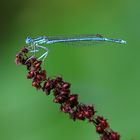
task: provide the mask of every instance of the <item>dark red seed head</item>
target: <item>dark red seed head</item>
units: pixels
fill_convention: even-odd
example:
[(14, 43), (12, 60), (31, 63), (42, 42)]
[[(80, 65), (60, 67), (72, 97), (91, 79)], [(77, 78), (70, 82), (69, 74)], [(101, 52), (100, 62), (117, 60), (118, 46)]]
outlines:
[(62, 77), (59, 76), (55, 78), (55, 82), (58, 83), (62, 83), (63, 81)]
[(72, 94), (71, 96), (70, 94), (69, 100), (70, 102), (74, 102), (78, 100), (78, 95), (76, 94)]
[(40, 66), (42, 62), (43, 61), (38, 61), (37, 59), (34, 63), (34, 67), (36, 67), (36, 68), (40, 67)]
[(104, 133), (105, 134), (101, 135), (100, 140), (112, 140), (110, 139), (108, 134)]
[(51, 91), (50, 89), (46, 89), (42, 90), (47, 94), (45, 95), (49, 95)]
[(104, 130), (109, 127), (109, 126), (106, 119), (105, 119), (101, 116), (97, 116), (96, 121), (97, 128), (99, 126), (100, 127)]
[(105, 119), (101, 116), (97, 116), (96, 120), (97, 122), (97, 124), (103, 124), (103, 126), (106, 126), (108, 124), (106, 119)]
[(106, 120), (102, 120), (104, 121), (101, 121), (101, 126), (103, 126), (105, 128), (109, 127), (108, 126), (108, 124)]
[(113, 140), (119, 140), (120, 139), (120, 135), (116, 132), (112, 132), (110, 135), (110, 139)]
[(70, 90), (68, 89), (60, 89), (62, 90), (58, 89), (60, 90), (60, 94), (63, 95), (69, 95), (70, 94)]
[(62, 103), (60, 108), (62, 112), (67, 113), (73, 113), (74, 111), (70, 106), (70, 105), (65, 103), (65, 104), (62, 105)]
[(15, 60), (16, 65), (22, 64), (21, 63), (21, 61), (17, 56)]
[(76, 94), (72, 94), (71, 96), (70, 94), (68, 101), (67, 99), (67, 103), (69, 103), (71, 107), (73, 107), (77, 105), (78, 105), (78, 95)]
[(25, 46), (21, 51), (24, 53), (28, 53), (28, 50)]
[(22, 64), (23, 59), (23, 55), (20, 53), (19, 52), (16, 56), (16, 57), (15, 61), (16, 65)]
[(41, 87), (40, 83), (39, 83), (35, 81), (33, 81), (32, 84), (33, 87), (36, 87), (37, 90), (41, 88)]
[(53, 80), (49, 79), (44, 83), (43, 89), (53, 89), (54, 87), (54, 85)]
[(42, 80), (42, 81), (46, 80), (46, 71), (45, 71), (41, 73), (40, 73)]
[(60, 104), (64, 103), (67, 98), (66, 96), (58, 95), (54, 98), (53, 102), (54, 101), (56, 103), (60, 103)]
[(104, 131), (104, 129), (100, 126), (96, 126), (96, 132), (100, 134), (102, 134)]
[(67, 113), (69, 110), (69, 106), (63, 105), (61, 104), (60, 110), (65, 113)]
[(77, 114), (76, 112), (76, 118), (80, 120), (85, 120), (85, 118), (82, 112), (78, 112)]
[(70, 83), (66, 82), (64, 82), (62, 86), (62, 89), (69, 89), (70, 87)]
[(37, 73), (36, 77), (35, 77), (38, 82), (44, 82), (42, 81), (46, 80), (46, 71), (42, 71)]
[(53, 82), (53, 80), (49, 79), (44, 83), (43, 89), (42, 87), (43, 91), (47, 94), (45, 95), (49, 95), (51, 91), (54, 87)]
[(93, 106), (85, 105), (84, 107), (83, 105), (84, 116), (90, 120), (94, 119), (93, 118), (93, 116), (95, 113)]
[(36, 61), (38, 60), (34, 57), (33, 56), (30, 60), (32, 64)]
[(114, 131), (110, 132), (104, 132), (102, 136), (101, 134), (100, 140), (120, 140), (120, 135), (116, 132), (112, 132)]
[(29, 71), (27, 77), (29, 79), (30, 79), (34, 78), (35, 74), (35, 72), (33, 71)]
[(59, 87), (55, 87), (54, 85), (53, 95), (55, 96), (59, 95), (61, 91)]

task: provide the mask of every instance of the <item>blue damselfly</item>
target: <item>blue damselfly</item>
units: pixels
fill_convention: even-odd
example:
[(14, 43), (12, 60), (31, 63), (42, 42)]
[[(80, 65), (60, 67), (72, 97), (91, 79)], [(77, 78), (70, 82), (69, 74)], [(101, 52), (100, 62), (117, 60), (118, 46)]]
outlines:
[(38, 58), (39, 59), (43, 58), (43, 60), (45, 59), (48, 54), (48, 48), (41, 45), (44, 44), (48, 44), (65, 43), (74, 43), (79, 42), (79, 44), (81, 44), (85, 42), (89, 42), (90, 44), (94, 45), (94, 43), (101, 42), (109, 42), (122, 44), (126, 44), (126, 41), (125, 41), (121, 39), (115, 39), (103, 37), (102, 35), (97, 34), (95, 35), (81, 35), (67, 36), (69, 37), (63, 36), (59, 36), (55, 37), (51, 36), (43, 36), (35, 38), (33, 38), (27, 37), (26, 40), (26, 44), (27, 44), (30, 51), (30, 52), (34, 52), (34, 53), (39, 51), (39, 49), (45, 49), (43, 50), (47, 51)]

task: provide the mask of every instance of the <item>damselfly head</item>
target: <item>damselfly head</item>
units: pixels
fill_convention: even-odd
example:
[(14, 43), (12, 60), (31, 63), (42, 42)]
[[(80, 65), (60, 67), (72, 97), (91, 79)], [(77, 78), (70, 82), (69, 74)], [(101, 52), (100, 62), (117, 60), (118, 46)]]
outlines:
[(33, 41), (31, 37), (27, 37), (25, 41), (27, 45), (28, 44), (29, 44), (33, 42)]

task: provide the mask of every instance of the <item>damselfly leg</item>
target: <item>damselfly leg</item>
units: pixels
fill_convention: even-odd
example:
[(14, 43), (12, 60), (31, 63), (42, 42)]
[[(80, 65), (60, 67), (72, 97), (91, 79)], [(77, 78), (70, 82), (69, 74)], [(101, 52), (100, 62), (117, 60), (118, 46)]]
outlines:
[(38, 59), (42, 59), (43, 57), (43, 61), (44, 61), (48, 54), (48, 50), (49, 52), (48, 48), (47, 48), (43, 46), (39, 46), (39, 45), (36, 47), (44, 49), (46, 52), (39, 57)]
[(28, 49), (30, 53), (34, 53), (31, 57), (26, 60), (26, 62), (30, 60), (31, 58), (35, 57), (36, 52), (39, 52), (39, 49), (44, 49), (45, 51), (46, 52), (42, 54), (38, 59), (42, 59), (44, 61), (48, 54), (48, 48), (38, 45), (30, 45), (32, 46), (28, 46)]
[(36, 45), (30, 45), (32, 46), (28, 46), (28, 48), (29, 52), (34, 53), (35, 56), (35, 53), (39, 51), (39, 50)]

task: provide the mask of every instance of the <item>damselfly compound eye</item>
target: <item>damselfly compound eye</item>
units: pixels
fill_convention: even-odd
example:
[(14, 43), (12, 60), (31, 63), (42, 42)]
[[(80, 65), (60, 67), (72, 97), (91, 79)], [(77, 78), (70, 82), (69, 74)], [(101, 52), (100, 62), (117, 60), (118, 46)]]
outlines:
[(28, 44), (29, 44), (33, 42), (32, 38), (28, 37), (27, 37), (25, 41), (27, 45)]

